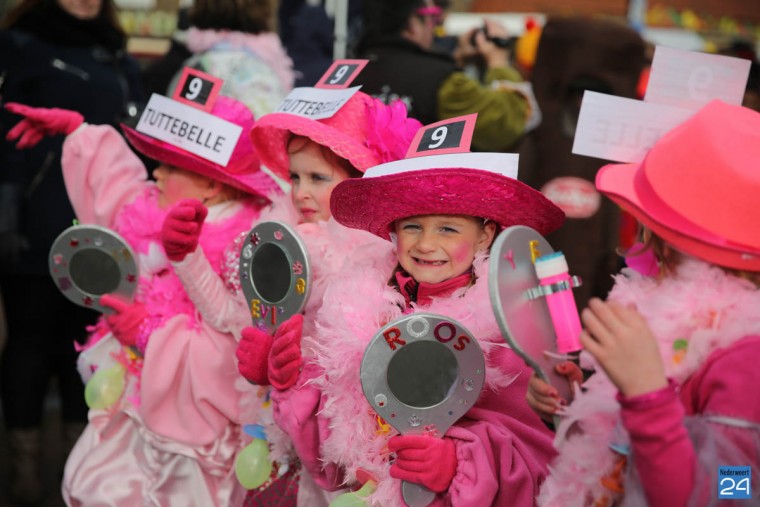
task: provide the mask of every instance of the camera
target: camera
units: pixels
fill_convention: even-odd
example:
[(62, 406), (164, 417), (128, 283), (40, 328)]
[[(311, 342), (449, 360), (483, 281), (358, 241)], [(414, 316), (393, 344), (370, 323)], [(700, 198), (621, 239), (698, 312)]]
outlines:
[(472, 37), (471, 35), (470, 43), (473, 47), (477, 47), (476, 42), (476, 37), (479, 32), (481, 32), (485, 35), (486, 39), (494, 44), (498, 47), (512, 51), (514, 50), (515, 45), (518, 38), (514, 36), (506, 38), (502, 37), (495, 37), (488, 34), (487, 28), (484, 24), (484, 26), (473, 32)]

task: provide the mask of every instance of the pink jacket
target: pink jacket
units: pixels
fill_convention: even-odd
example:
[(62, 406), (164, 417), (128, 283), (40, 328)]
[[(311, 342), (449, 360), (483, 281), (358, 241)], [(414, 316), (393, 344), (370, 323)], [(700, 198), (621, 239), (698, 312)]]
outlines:
[[(276, 421), (292, 438), (303, 464), (318, 484), (332, 490), (343, 484), (356, 487), (356, 472), (361, 468), (377, 478), (379, 489), (369, 498), (368, 505), (401, 506), (400, 481), (389, 477), (387, 441), (396, 431), (383, 431), (363, 395), (359, 378), (359, 368), (363, 352), (376, 330), (389, 321), (402, 315), (404, 300), (399, 292), (386, 285), (395, 263), (395, 256), (358, 252), (352, 257), (356, 262), (329, 281), (324, 303), (317, 317), (314, 360), (306, 364), (297, 385), (290, 390), (273, 393)], [(487, 291), (487, 262), (481, 258), (475, 265), (478, 282), (472, 287), (458, 290), (449, 298), (436, 299), (423, 310), (449, 316), (459, 321), (478, 339), (487, 359), (486, 385), (476, 405), (445, 435), (455, 441), (458, 462), (456, 474), (448, 491), (438, 497), (437, 503), (461, 506), (530, 506), (546, 473), (546, 464), (553, 455), (550, 433), (525, 403), (524, 394), (530, 374), (523, 362), (506, 347), (490, 309)]]
[(163, 253), (159, 235), (166, 211), (158, 209), (153, 182), (148, 182), (146, 169), (116, 130), (108, 126), (84, 126), (66, 138), (63, 159), (64, 177), (72, 204), (81, 223), (96, 224), (115, 229), (127, 239), (136, 251), (140, 273), (137, 300), (144, 302), (154, 322), (142, 365), (138, 396), (134, 399), (140, 417), (150, 431), (190, 446), (219, 445), (218, 438), (226, 432), (229, 425), (240, 424), (239, 401), (242, 392), (232, 387), (237, 377), (235, 353), (239, 332), (246, 323), (246, 302), (235, 286), (237, 278), (236, 238), (249, 229), (260, 211), (249, 204), (227, 203), (211, 208), (200, 239), (200, 248), (179, 263), (170, 263)]
[[(630, 399), (621, 398), (601, 368), (589, 379), (565, 413), (557, 433), (557, 443), (560, 453), (539, 496), (539, 505), (570, 507), (592, 505), (595, 499), (615, 497), (599, 480), (609, 474), (620, 456), (610, 450), (610, 443), (631, 447), (623, 484), (622, 505), (669, 507), (717, 505), (717, 466), (760, 466), (760, 397), (748, 393), (747, 386), (757, 385), (760, 375), (756, 362), (760, 348), (760, 293), (752, 283), (727, 275), (724, 271), (697, 260), (686, 260), (678, 269), (677, 275), (659, 282), (633, 273), (618, 277), (609, 299), (625, 304), (634, 304), (647, 320), (659, 343), (666, 372), (672, 380), (667, 388)], [(566, 431), (571, 427), (577, 430), (571, 434)], [(682, 342), (688, 344), (684, 354)]]

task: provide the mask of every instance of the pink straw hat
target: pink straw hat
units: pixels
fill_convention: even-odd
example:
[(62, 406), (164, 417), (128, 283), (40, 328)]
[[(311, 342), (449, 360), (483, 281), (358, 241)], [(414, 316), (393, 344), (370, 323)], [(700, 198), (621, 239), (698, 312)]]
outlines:
[(564, 213), (541, 193), (508, 175), (507, 167), (516, 165), (516, 156), (512, 154), (492, 153), (458, 153), (411, 158), (388, 163), (367, 170), (364, 177), (344, 180), (334, 188), (331, 197), (331, 212), (337, 221), (349, 227), (366, 230), (385, 239), (390, 239), (391, 225), (397, 220), (413, 216), (434, 214), (465, 215), (492, 220), (504, 228), (515, 225), (528, 225), (544, 235), (557, 229), (564, 222)]
[(749, 109), (715, 100), (709, 103), (693, 116), (657, 141), (640, 164), (611, 164), (601, 168), (596, 177), (596, 187), (656, 234), (679, 250), (712, 263), (741, 270), (760, 271), (760, 114)]
[(414, 135), (421, 125), (418, 120), (407, 118), (405, 106), (399, 100), (388, 106), (360, 91), (354, 94), (332, 117), (316, 120), (288, 113), (271, 113), (261, 117), (251, 132), (251, 137), (263, 164), (281, 178), (288, 179), (289, 169), (289, 159), (287, 151), (287, 143), (293, 134), (306, 137), (318, 144), (327, 147), (336, 155), (349, 161), (361, 173), (370, 167), (403, 157)]
[(250, 110), (241, 102), (225, 96), (218, 96), (211, 113), (217, 117), (235, 124), (243, 129), (227, 166), (222, 166), (178, 147), (142, 133), (122, 123), (122, 128), (129, 142), (142, 154), (157, 161), (206, 176), (247, 192), (268, 199), (271, 194), (280, 192), (279, 186), (271, 177), (261, 170), (260, 162), (248, 133), (254, 125), (254, 118)]

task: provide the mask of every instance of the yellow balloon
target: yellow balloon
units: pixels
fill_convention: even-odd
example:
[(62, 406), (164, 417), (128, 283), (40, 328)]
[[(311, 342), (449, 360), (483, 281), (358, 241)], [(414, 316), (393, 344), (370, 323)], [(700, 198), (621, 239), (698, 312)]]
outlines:
[(337, 497), (331, 502), (329, 507), (368, 507), (365, 498), (371, 494), (376, 490), (376, 483), (371, 480), (365, 483), (358, 491), (343, 494)]
[(249, 490), (257, 488), (266, 482), (270, 476), (273, 468), (269, 456), (269, 450), (267, 441), (260, 439), (255, 439), (239, 453), (236, 459), (235, 466), (235, 472), (238, 479), (242, 486)]
[(112, 406), (121, 396), (125, 387), (125, 376), (126, 370), (121, 364), (117, 364), (109, 368), (99, 368), (89, 380), (85, 387), (85, 401), (89, 408), (94, 409), (106, 409)]

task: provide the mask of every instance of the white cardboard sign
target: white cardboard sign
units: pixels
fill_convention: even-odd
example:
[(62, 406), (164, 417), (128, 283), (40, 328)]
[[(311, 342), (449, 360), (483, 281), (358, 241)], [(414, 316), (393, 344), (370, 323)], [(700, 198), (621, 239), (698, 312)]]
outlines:
[(593, 92), (585, 91), (575, 135), (572, 153), (620, 162), (631, 163), (640, 162), (655, 142), (666, 133), (695, 113), (694, 109), (686, 109), (651, 103)]
[(331, 89), (307, 87), (301, 87), (293, 89), (277, 108), (276, 112), (292, 114), (315, 120), (328, 118), (334, 115), (362, 86), (356, 86), (354, 87), (339, 89)]
[(749, 60), (725, 56), (676, 49), (658, 46), (655, 51), (644, 101), (679, 107), (696, 111), (713, 99), (719, 99), (730, 104), (741, 105), (751, 64)]
[(136, 127), (137, 131), (178, 147), (222, 166), (226, 167), (243, 129), (239, 126), (193, 107), (154, 93), (150, 99)]

